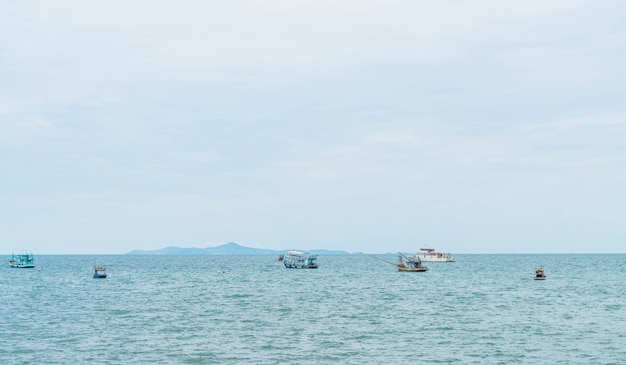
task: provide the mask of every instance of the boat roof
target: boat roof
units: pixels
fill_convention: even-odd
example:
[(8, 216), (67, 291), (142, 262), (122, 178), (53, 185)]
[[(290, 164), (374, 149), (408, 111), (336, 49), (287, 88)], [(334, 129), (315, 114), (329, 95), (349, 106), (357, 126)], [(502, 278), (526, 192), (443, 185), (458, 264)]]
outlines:
[(306, 256), (315, 257), (318, 255), (314, 254), (311, 254), (307, 252), (297, 251), (288, 251), (288, 254), (292, 256)]
[(420, 248), (420, 250), (425, 251), (431, 252), (436, 250), (433, 248)]

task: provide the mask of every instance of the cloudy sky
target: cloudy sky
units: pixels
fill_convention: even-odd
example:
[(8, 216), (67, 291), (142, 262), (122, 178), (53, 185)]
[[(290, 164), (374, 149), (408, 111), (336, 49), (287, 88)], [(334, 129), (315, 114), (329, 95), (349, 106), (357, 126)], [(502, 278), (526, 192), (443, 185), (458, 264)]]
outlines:
[(277, 249), (322, 248), (370, 252), (414, 251), (425, 246), (458, 253), (626, 252), (626, 5), (623, 1), (567, 0), (539, 1), (459, 0), (407, 1), (307, 1), (3, 0), (0, 7), (0, 253), (28, 250), (38, 254), (126, 253), (132, 249), (158, 249), (166, 246), (205, 247), (232, 241), (248, 246)]

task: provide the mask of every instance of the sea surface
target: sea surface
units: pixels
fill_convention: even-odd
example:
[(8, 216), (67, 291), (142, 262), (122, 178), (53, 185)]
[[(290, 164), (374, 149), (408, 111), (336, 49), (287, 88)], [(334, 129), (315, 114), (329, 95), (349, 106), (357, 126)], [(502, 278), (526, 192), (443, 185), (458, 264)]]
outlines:
[[(384, 364), (407, 363), (438, 364), (626, 364), (626, 255), (531, 254), (527, 255), (456, 255), (456, 263), (426, 263), (430, 270), (424, 273), (400, 273), (390, 264), (362, 255), (319, 256), (320, 269), (308, 270), (285, 269), (273, 256), (97, 256), (98, 262), (108, 267), (108, 279), (92, 279), (94, 256), (35, 256), (36, 269), (9, 269), (8, 258), (0, 265), (0, 364)], [(548, 280), (533, 281), (534, 269), (543, 264)], [(395, 261), (394, 255), (376, 255), (380, 260)]]

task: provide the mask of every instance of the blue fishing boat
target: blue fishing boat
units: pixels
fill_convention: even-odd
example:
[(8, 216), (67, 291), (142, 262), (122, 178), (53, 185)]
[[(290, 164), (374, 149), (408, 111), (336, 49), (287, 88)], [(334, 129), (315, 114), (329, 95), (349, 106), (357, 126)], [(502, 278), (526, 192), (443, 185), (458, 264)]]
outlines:
[(313, 255), (305, 252), (293, 251), (289, 251), (283, 258), (283, 262), (286, 268), (309, 269), (313, 269), (318, 268), (317, 259), (317, 255)]
[(12, 257), (10, 261), (9, 259), (10, 267), (15, 268), (34, 268), (35, 266), (34, 261), (34, 257), (32, 253), (28, 254), (24, 254), (17, 254), (19, 255), (12, 254)]
[(106, 267), (97, 264), (97, 261), (96, 264), (94, 266), (94, 273), (93, 278), (107, 278)]

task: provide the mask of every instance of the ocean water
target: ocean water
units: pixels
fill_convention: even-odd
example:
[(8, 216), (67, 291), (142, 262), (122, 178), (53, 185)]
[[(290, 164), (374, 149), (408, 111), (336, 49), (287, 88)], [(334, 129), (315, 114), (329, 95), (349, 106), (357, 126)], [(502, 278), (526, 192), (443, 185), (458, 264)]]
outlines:
[[(108, 279), (92, 279), (93, 256), (35, 256), (37, 269), (11, 269), (6, 260), (0, 267), (0, 364), (240, 364), (389, 364), (403, 362), (433, 364), (626, 364), (626, 255), (456, 255), (456, 263), (428, 263), (428, 273), (399, 273), (393, 266), (363, 255), (319, 256), (319, 270), (286, 269), (271, 256), (99, 256), (97, 261), (108, 267)], [(537, 265), (543, 265), (548, 276), (545, 282), (531, 280)], [(384, 260), (395, 261), (395, 256), (378, 255)]]

